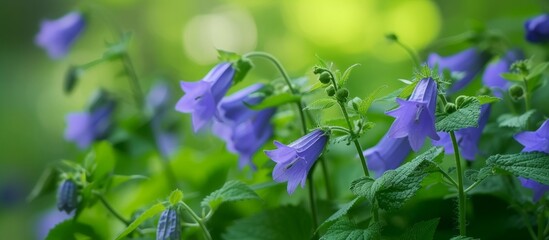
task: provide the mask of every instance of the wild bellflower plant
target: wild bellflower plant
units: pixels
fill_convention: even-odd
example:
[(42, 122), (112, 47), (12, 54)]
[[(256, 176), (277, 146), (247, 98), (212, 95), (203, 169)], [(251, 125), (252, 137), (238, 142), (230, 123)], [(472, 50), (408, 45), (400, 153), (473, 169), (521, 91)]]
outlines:
[(386, 113), (386, 114), (395, 118), (395, 119), (388, 132), (389, 137), (394, 138), (403, 138), (408, 137), (409, 142), (411, 147), (414, 151), (418, 151), (422, 146), (427, 136), (435, 140), (439, 139), (435, 129), (435, 116), (437, 93), (437, 83), (431, 78), (424, 78), (418, 82), (409, 99), (405, 100), (397, 98), (397, 101), (400, 106), (397, 108)]
[[(456, 139), (458, 143), (458, 147), (461, 155), (464, 159), (472, 161), (475, 160), (475, 157), (478, 152), (478, 147), (481, 136), (490, 116), (491, 108), (490, 104), (485, 104), (481, 106), (481, 110), (478, 125), (478, 127), (471, 127), (458, 130), (455, 133)], [(454, 154), (454, 150), (451, 138), (449, 133), (445, 132), (438, 132), (439, 137), (440, 135), (440, 140), (431, 142), (436, 146), (443, 146), (446, 154)]]
[(228, 151), (239, 155), (239, 167), (242, 168), (247, 165), (255, 169), (255, 166), (252, 161), (253, 156), (265, 143), (273, 134), (273, 127), (270, 122), (271, 118), (276, 112), (275, 108), (270, 108), (259, 111), (251, 110), (246, 104), (254, 105), (260, 103), (264, 97), (252, 94), (261, 89), (264, 84), (256, 84), (241, 90), (230, 96), (223, 98), (219, 105), (219, 119), (214, 121), (213, 132), (226, 142)]
[(385, 134), (381, 140), (375, 146), (368, 149), (363, 152), (363, 155), (366, 157), (369, 169), (374, 171), (376, 177), (380, 177), (384, 172), (388, 170), (395, 169), (403, 162), (412, 150), (409, 142), (407, 138), (392, 138)]
[(544, 43), (549, 41), (549, 14), (542, 14), (529, 19), (525, 22), (524, 26), (526, 33), (525, 37), (528, 42), (535, 43)]
[(512, 84), (507, 80), (503, 79), (500, 75), (503, 73), (509, 72), (511, 66), (515, 61), (524, 59), (524, 55), (522, 51), (518, 49), (512, 49), (507, 52), (501, 57), (496, 61), (489, 63), (486, 68), (483, 74), (482, 79), (484, 85), (494, 90), (494, 95), (501, 98), (503, 96), (502, 92), (506, 92)]
[[(547, 120), (535, 131), (527, 131), (516, 134), (514, 137), (518, 142), (524, 146), (522, 152), (531, 152), (535, 151), (540, 152), (549, 153), (549, 120)], [(534, 195), (533, 200), (537, 201), (549, 190), (549, 186), (535, 181), (530, 179), (520, 178), (521, 182), (524, 187), (532, 189), (534, 191)]]
[(192, 115), (193, 128), (195, 132), (202, 128), (206, 124), (212, 120), (217, 113), (217, 106), (230, 87), (235, 73), (235, 70), (230, 63), (225, 62), (217, 65), (201, 80), (197, 82), (187, 82), (181, 81), (181, 87), (185, 94), (178, 102), (176, 106), (176, 110), (185, 113), (191, 113)]
[(96, 140), (104, 138), (108, 132), (112, 124), (111, 118), (115, 105), (114, 101), (108, 101), (107, 103), (92, 110), (87, 112), (71, 113), (66, 116), (67, 127), (65, 131), (65, 139), (74, 142), (82, 149), (86, 148)]
[(71, 12), (56, 20), (46, 20), (41, 23), (40, 30), (35, 39), (35, 43), (46, 50), (49, 56), (53, 59), (59, 59), (66, 55), (68, 51), (85, 27), (85, 20), (81, 13), (77, 12)]
[(266, 150), (265, 153), (268, 157), (276, 163), (275, 167), (272, 174), (273, 178), (276, 182), (282, 182), (287, 181), (287, 190), (289, 194), (293, 193), (298, 185), (300, 183), (302, 188), (304, 187), (307, 177), (309, 171), (323, 151), (328, 141), (328, 133), (320, 129), (316, 129), (288, 145), (285, 145), (277, 141), (273, 141), (277, 149), (273, 150)]
[(474, 79), (475, 75), (481, 71), (484, 65), (489, 59), (489, 55), (476, 48), (470, 48), (461, 52), (451, 56), (443, 57), (435, 53), (431, 53), (428, 58), (428, 66), (433, 67), (437, 66), (441, 74), (446, 69), (455, 74), (456, 73), (460, 75), (458, 80), (449, 87), (448, 92), (451, 93), (459, 91), (467, 85)]

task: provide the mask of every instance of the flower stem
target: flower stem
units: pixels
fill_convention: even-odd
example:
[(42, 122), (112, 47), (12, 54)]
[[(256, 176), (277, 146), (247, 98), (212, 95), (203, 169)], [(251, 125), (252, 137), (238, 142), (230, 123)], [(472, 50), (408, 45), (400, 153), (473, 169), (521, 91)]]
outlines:
[(456, 166), (457, 170), (458, 184), (458, 190), (459, 198), (458, 196), (459, 222), (459, 230), (461, 236), (466, 236), (466, 202), (463, 181), (462, 170), (460, 157), (459, 150), (454, 131), (450, 131), (450, 134), (455, 155)]
[(212, 240), (212, 238), (209, 232), (201, 218), (196, 215), (196, 214), (188, 205), (181, 201), (181, 204), (189, 214), (195, 221), (200, 227), (202, 229), (204, 236), (206, 240)]
[(351, 138), (353, 138), (353, 141), (358, 154), (361, 162), (364, 173), (365, 176), (369, 177), (369, 173), (365, 157), (364, 157), (362, 148), (359, 141), (358, 140), (355, 136), (354, 130), (353, 129), (353, 125), (351, 124), (349, 116), (346, 109), (344, 105), (341, 101), (337, 101), (340, 107), (348, 125), (351, 132)]
[(530, 100), (528, 90), (528, 86), (526, 78), (523, 78), (523, 82), (525, 87), (524, 92), (525, 106), (525, 110), (526, 112), (530, 110), (531, 108)]
[[(307, 176), (309, 184), (308, 190), (309, 188), (309, 196), (311, 212), (313, 220), (313, 228), (315, 231), (318, 227), (318, 220), (316, 208), (316, 202), (314, 196), (314, 187), (312, 174), (310, 174)], [(316, 239), (318, 239), (317, 238), (316, 234), (313, 238)]]
[(412, 48), (411, 48), (408, 46), (397, 40), (396, 43), (406, 51), (412, 60), (415, 66), (419, 68), (420, 66), (420, 62), (419, 58)]
[(141, 110), (143, 109), (144, 101), (144, 95), (140, 86), (138, 78), (131, 60), (127, 52), (122, 53), (122, 60), (126, 73), (128, 76), (130, 87), (132, 90), (133, 97), (138, 109)]
[(544, 238), (544, 223), (545, 215), (544, 217), (545, 207), (545, 198), (541, 198), (541, 199), (539, 202), (541, 206), (538, 212), (537, 219), (537, 231), (538, 229), (537, 235), (537, 239), (539, 240), (543, 240)]
[(129, 226), (131, 222), (127, 220), (118, 213), (107, 201), (102, 194), (101, 194), (97, 192), (93, 192), (99, 199), (100, 201), (116, 218), (127, 226)]
[(457, 189), (458, 185), (453, 178), (446, 173), (446, 172), (441, 169), (439, 169), (439, 172), (447, 179), (448, 179)]

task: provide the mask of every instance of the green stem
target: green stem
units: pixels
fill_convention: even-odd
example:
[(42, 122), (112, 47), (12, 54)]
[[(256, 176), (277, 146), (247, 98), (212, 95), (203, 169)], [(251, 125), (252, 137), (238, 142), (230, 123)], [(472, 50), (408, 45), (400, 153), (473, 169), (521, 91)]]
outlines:
[(526, 213), (520, 209), (519, 212), (521, 215), (526, 225), (528, 231), (532, 239), (535, 240), (537, 239), (535, 231), (534, 232), (532, 225), (531, 227), (530, 221)]
[(330, 126), (330, 128), (329, 126), (330, 130), (334, 130), (349, 134), (353, 134), (352, 133), (349, 129), (343, 127), (337, 126)]
[(404, 49), (408, 54), (412, 60), (414, 64), (416, 67), (420, 67), (420, 62), (419, 58), (413, 49), (412, 49), (408, 46), (397, 40), (396, 43)]
[(454, 131), (450, 131), (450, 134), (455, 155), (456, 166), (457, 170), (458, 183), (459, 203), (458, 201), (459, 217), (459, 230), (461, 236), (466, 236), (466, 202), (463, 182), (461, 162), (460, 157), (459, 150)]
[[(314, 187), (312, 174), (310, 174), (307, 176), (309, 184), (308, 190), (309, 188), (309, 196), (311, 212), (313, 220), (313, 229), (315, 229), (315, 231), (318, 227), (318, 220), (316, 208), (316, 204), (314, 196)], [(316, 239), (318, 238), (316, 235), (312, 238)]]
[(348, 125), (349, 129), (351, 132), (351, 136), (354, 140), (353, 141), (358, 154), (361, 162), (364, 174), (367, 177), (369, 177), (369, 173), (365, 157), (364, 157), (362, 148), (358, 140), (355, 136), (353, 128), (353, 126), (350, 121), (347, 111), (343, 103), (339, 101), (338, 102), (338, 103), (340, 107)]
[(107, 201), (102, 194), (101, 194), (97, 192), (93, 192), (99, 199), (102, 204), (113, 214), (116, 218), (127, 226), (128, 226), (132, 223), (131, 222), (127, 220), (118, 213)]
[(474, 183), (469, 186), (469, 187), (464, 190), (465, 194), (466, 193), (475, 188), (475, 187), (482, 182), (479, 181), (475, 181)]
[(453, 178), (446, 173), (446, 172), (441, 169), (439, 169), (439, 172), (447, 179), (457, 188), (458, 188), (458, 185)]
[(525, 105), (525, 110), (526, 112), (530, 110), (531, 108), (530, 100), (528, 90), (528, 86), (526, 78), (523, 78), (523, 82), (525, 87), (524, 93)]
[(327, 170), (326, 162), (324, 156), (320, 156), (319, 158), (320, 164), (321, 162), (321, 167), (323, 174), (325, 182), (326, 193), (328, 201), (333, 199), (333, 194), (331, 190), (331, 187), (329, 179), (329, 174)]
[(130, 86), (134, 99), (135, 102), (139, 110), (143, 110), (144, 100), (144, 95), (139, 83), (139, 81), (133, 65), (131, 60), (127, 52), (126, 52), (122, 54), (122, 61), (127, 75), (128, 75)]
[(373, 205), (372, 206), (373, 219), (375, 223), (379, 222), (379, 215), (377, 201), (374, 201)]
[(537, 237), (538, 240), (543, 240), (544, 238), (544, 222), (545, 200), (546, 199), (542, 198), (539, 203), (541, 204), (537, 217), (537, 228), (538, 232)]
[(181, 204), (189, 214), (195, 221), (200, 227), (202, 229), (204, 236), (206, 239), (207, 240), (212, 240), (212, 238), (209, 232), (201, 218), (197, 216), (195, 212), (186, 204), (183, 202), (181, 202)]

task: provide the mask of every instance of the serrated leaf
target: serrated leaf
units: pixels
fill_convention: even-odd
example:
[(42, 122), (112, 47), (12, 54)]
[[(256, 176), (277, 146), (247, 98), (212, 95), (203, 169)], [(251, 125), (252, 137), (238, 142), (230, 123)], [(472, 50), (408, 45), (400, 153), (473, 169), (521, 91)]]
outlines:
[(488, 166), (497, 169), (501, 169), (511, 173), (513, 175), (531, 179), (546, 185), (549, 185), (549, 154), (544, 153), (540, 152), (529, 152), (527, 153), (523, 153), (500, 155), (495, 155), (488, 158), (486, 162)]
[(548, 62), (544, 62), (537, 65), (532, 69), (527, 77), (526, 77), (528, 80), (533, 78), (541, 74), (549, 67), (549, 63)]
[(523, 80), (523, 76), (519, 74), (513, 73), (501, 73), (500, 76), (505, 79), (511, 81), (518, 82), (522, 82)]
[(223, 235), (223, 239), (228, 240), (296, 240), (311, 239), (312, 235), (311, 227), (311, 219), (308, 213), (301, 208), (293, 206), (285, 206), (263, 212), (247, 218), (236, 220), (233, 225), (227, 228), (227, 232)]
[(366, 115), (372, 103), (375, 99), (379, 93), (379, 92), (385, 88), (387, 88), (387, 85), (382, 85), (373, 91), (362, 101), (358, 107), (358, 112), (363, 115)]
[(478, 121), (480, 114), (480, 109), (481, 107), (479, 102), (476, 98), (472, 98), (461, 106), (461, 107), (454, 112), (449, 114), (444, 114), (437, 116), (435, 125), (437, 131), (442, 131), (447, 132), (459, 130), (465, 128), (478, 126)]
[(523, 114), (518, 116), (510, 114), (504, 114), (499, 117), (497, 121), (499, 122), (498, 126), (501, 127), (523, 128), (525, 128), (526, 125), (530, 117), (534, 114), (536, 110), (529, 110)]
[(138, 217), (121, 233), (116, 237), (116, 240), (122, 239), (124, 238), (138, 227), (141, 223), (150, 218), (153, 217), (158, 214), (165, 210), (165, 206), (161, 203), (159, 203), (154, 205), (145, 211)]
[(239, 181), (234, 180), (226, 182), (223, 187), (213, 192), (205, 198), (203, 200), (200, 205), (204, 207), (209, 207), (215, 210), (221, 203), (228, 202), (244, 200), (260, 199), (258, 195), (249, 187), (245, 184)]
[(335, 221), (336, 220), (347, 214), (349, 210), (353, 207), (360, 198), (359, 196), (351, 201), (345, 204), (337, 211), (333, 214), (320, 225), (319, 228), (321, 228), (327, 224), (328, 224)]
[(55, 168), (49, 167), (44, 170), (44, 171), (38, 180), (38, 181), (27, 198), (27, 201), (31, 201), (38, 197), (51, 192), (55, 191), (59, 176), (58, 172)]
[(268, 108), (275, 107), (289, 103), (293, 103), (301, 101), (301, 97), (288, 93), (280, 93), (282, 94), (272, 95), (267, 97), (260, 103), (256, 105), (247, 105), (250, 109), (255, 110), (262, 110)]
[(44, 239), (49, 240), (57, 240), (61, 239), (66, 240), (71, 240), (82, 239), (83, 236), (87, 236), (90, 239), (100, 239), (100, 237), (95, 233), (94, 229), (90, 226), (76, 221), (72, 219), (68, 219), (58, 224), (53, 228), (49, 231), (47, 237)]
[(501, 101), (501, 98), (498, 98), (493, 96), (483, 95), (479, 95), (481, 96), (476, 96), (477, 100), (478, 100), (480, 105), (492, 103)]
[(404, 233), (399, 239), (406, 240), (428, 240), (433, 239), (435, 232), (439, 222), (438, 218), (434, 219), (432, 219), (427, 221), (423, 221), (415, 224)]
[(330, 227), (327, 231), (326, 234), (321, 237), (320, 240), (362, 240), (381, 239), (381, 226), (377, 223), (370, 226), (366, 229), (362, 229), (357, 226), (351, 222), (347, 219), (341, 219)]
[(305, 110), (321, 110), (329, 108), (335, 105), (338, 102), (334, 99), (330, 98), (322, 98), (324, 99), (319, 99), (307, 105), (304, 109)]
[(344, 86), (347, 82), (353, 69), (358, 66), (360, 66), (360, 64), (353, 64), (345, 70), (345, 71), (342, 75), (338, 80), (338, 86)]

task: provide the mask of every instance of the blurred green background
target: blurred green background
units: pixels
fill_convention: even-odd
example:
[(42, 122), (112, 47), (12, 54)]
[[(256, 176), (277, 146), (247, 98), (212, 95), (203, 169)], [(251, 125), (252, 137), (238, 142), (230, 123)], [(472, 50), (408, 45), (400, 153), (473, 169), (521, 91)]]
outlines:
[[(410, 79), (412, 71), (412, 62), (401, 48), (385, 40), (384, 35), (391, 32), (396, 33), (402, 42), (417, 50), (423, 58), (430, 49), (447, 55), (466, 48), (465, 44), (436, 49), (428, 48), (439, 39), (459, 34), (481, 25), (505, 34), (513, 45), (524, 46), (522, 23), (526, 18), (543, 12), (547, 2), (530, 0), (518, 1), (485, 0), (439, 1), (417, 0), (388, 1), (378, 0), (287, 0), (273, 1), (239, 0), (232, 1), (184, 0), (146, 1), (142, 0), (48, 1), (22, 0), (18, 1), (4, 1), (0, 10), (0, 116), (0, 204), (0, 232), (11, 239), (33, 239), (36, 219), (54, 205), (53, 197), (39, 200), (30, 205), (24, 200), (42, 171), (51, 162), (60, 159), (71, 159), (78, 155), (76, 147), (63, 139), (66, 113), (82, 110), (96, 86), (103, 86), (117, 92), (127, 105), (131, 104), (130, 92), (125, 77), (116, 77), (121, 68), (117, 63), (105, 64), (86, 72), (76, 90), (70, 95), (63, 94), (62, 85), (65, 73), (71, 64), (82, 64), (100, 57), (105, 49), (105, 43), (118, 39), (112, 27), (133, 32), (130, 53), (143, 86), (146, 90), (157, 80), (162, 79), (170, 83), (178, 97), (182, 94), (178, 87), (178, 80), (199, 80), (216, 61), (216, 48), (243, 53), (256, 50), (269, 52), (278, 57), (293, 77), (310, 75), (311, 67), (317, 63), (316, 55), (333, 62), (341, 69), (356, 63), (362, 64), (353, 73), (350, 83), (351, 95), (364, 96), (379, 86), (388, 85), (384, 93), (391, 92), (402, 85), (397, 79)], [(33, 44), (42, 19), (55, 19), (76, 8), (87, 13), (88, 26), (68, 56), (58, 61), (50, 60), (42, 49)], [(279, 76), (270, 66), (259, 62), (246, 81), (265, 80)], [(381, 124), (371, 132), (372, 140), (365, 140), (370, 147), (383, 133), (385, 125)], [(188, 115), (176, 115), (188, 125)]]

